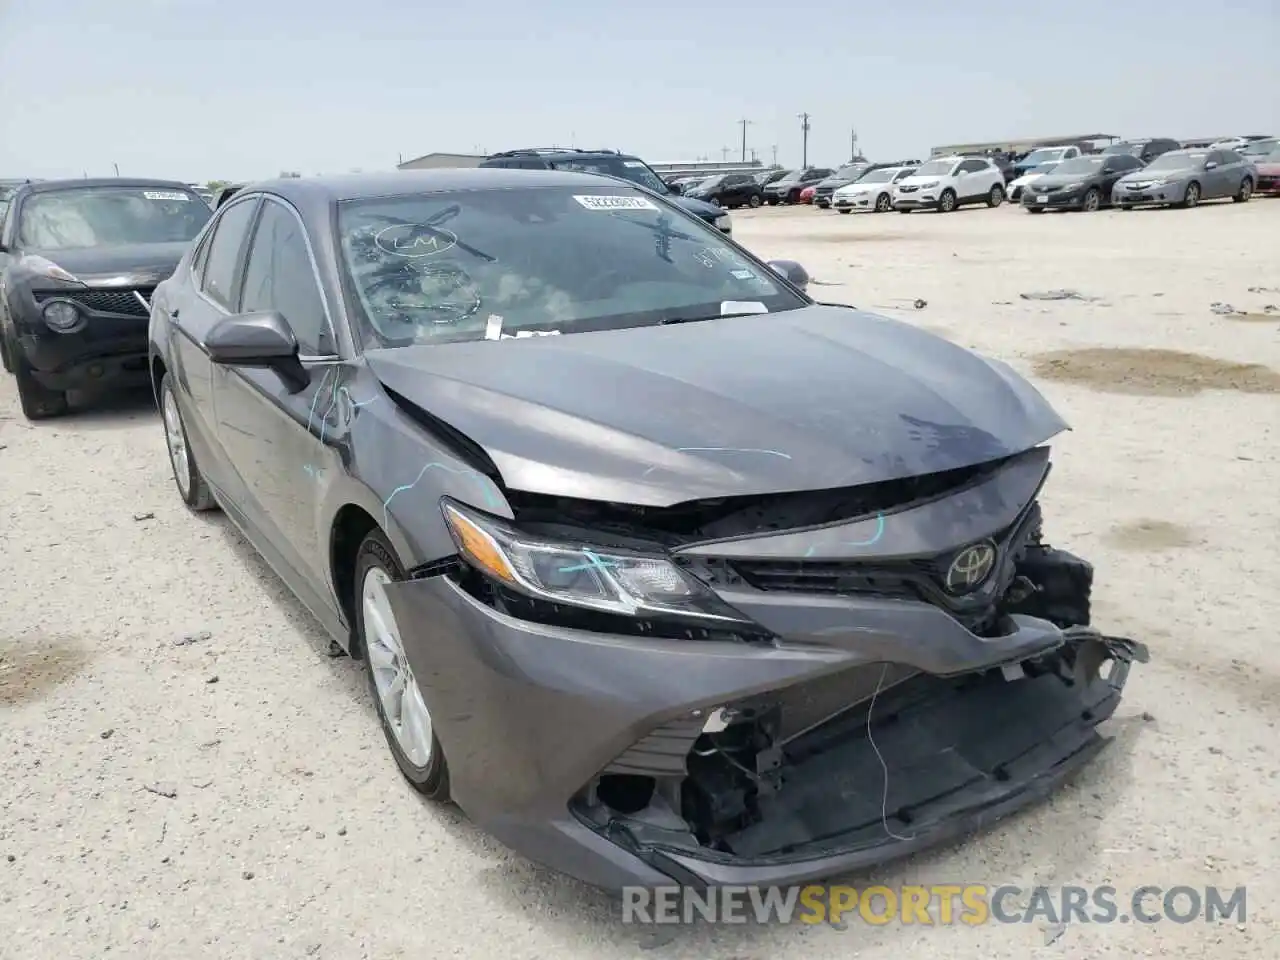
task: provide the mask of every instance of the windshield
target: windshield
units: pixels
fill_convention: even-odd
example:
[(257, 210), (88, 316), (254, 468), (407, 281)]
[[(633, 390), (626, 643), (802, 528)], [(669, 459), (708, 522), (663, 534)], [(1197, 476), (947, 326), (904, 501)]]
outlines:
[(1140, 156), (1145, 142), (1120, 142), (1109, 145), (1102, 151), (1102, 155), (1109, 155), (1124, 154), (1136, 156)]
[(952, 169), (956, 164), (955, 160), (948, 159), (946, 160), (934, 160), (926, 162), (916, 169), (914, 176), (937, 176), (949, 174)]
[(1024, 158), (1021, 162), (1023, 166), (1031, 166), (1040, 164), (1049, 161), (1061, 160), (1066, 150), (1062, 148), (1054, 149), (1041, 149), (1033, 151)]
[(1102, 166), (1104, 159), (1102, 155), (1091, 155), (1072, 158), (1057, 164), (1053, 171), (1055, 175), (1085, 175), (1097, 172)]
[(857, 182), (862, 183), (876, 183), (889, 182), (897, 172), (894, 168), (884, 168), (870, 171), (860, 178)]
[(1208, 156), (1208, 151), (1180, 152), (1168, 152), (1156, 158), (1143, 169), (1147, 171), (1178, 170), (1197, 168), (1201, 166)]
[[(1249, 156), (1266, 156), (1271, 154), (1280, 148), (1280, 140), (1272, 139), (1266, 139), (1253, 142), (1241, 149), (1242, 155)], [(3, 188), (0, 188), (0, 197), (3, 197)]]
[(1050, 161), (1036, 166), (1026, 171), (1029, 174), (1042, 175), (1054, 170), (1059, 167), (1061, 161)]
[(641, 160), (617, 157), (595, 157), (586, 159), (558, 160), (551, 165), (554, 169), (607, 175), (617, 177), (631, 181), (656, 192), (665, 194), (670, 192), (663, 181)]
[(782, 285), (773, 272), (730, 244), (712, 227), (622, 184), (604, 184), (431, 194), (341, 202), (338, 208), (338, 230), (343, 262), (368, 344), (376, 347), (596, 331), (744, 313), (774, 312), (804, 307), (808, 302)]
[(866, 164), (858, 163), (860, 164), (848, 164), (840, 167), (830, 176), (834, 179), (839, 179), (852, 180), (856, 179), (867, 169)]
[(17, 239), (22, 246), (49, 250), (189, 241), (194, 238), (212, 214), (210, 208), (191, 191), (167, 188), (109, 186), (76, 188), (32, 194), (22, 206)]
[(725, 175), (717, 175), (702, 181), (697, 184), (699, 189), (715, 189), (722, 185), (725, 179)]

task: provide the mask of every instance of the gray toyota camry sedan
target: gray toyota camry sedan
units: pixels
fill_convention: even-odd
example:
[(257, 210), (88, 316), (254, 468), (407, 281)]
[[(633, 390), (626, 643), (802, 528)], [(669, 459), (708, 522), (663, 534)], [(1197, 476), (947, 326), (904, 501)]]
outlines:
[(151, 302), (150, 365), (178, 495), (193, 511), (220, 507), (310, 609), (340, 652), (363, 660), (392, 758), (417, 791), (456, 803), (479, 825), (525, 855), (599, 886), (796, 882), (890, 859), (962, 834), (1041, 798), (1099, 751), (1132, 662), (1146, 660), (1145, 646), (1091, 627), (1091, 564), (1049, 544), (1038, 500), (1064, 420), (1012, 369), (899, 321), (809, 299), (798, 263), (764, 262), (657, 193), (615, 178), (555, 171), (483, 169), (286, 180), (247, 185), (219, 210)]

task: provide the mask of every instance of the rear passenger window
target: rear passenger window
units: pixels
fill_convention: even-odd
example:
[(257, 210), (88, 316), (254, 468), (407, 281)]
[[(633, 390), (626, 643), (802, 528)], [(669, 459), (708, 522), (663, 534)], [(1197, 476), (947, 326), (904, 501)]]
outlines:
[(256, 203), (251, 199), (226, 207), (215, 228), (212, 239), (208, 245), (207, 261), (202, 288), (206, 295), (229, 311), (233, 309), (236, 269)]

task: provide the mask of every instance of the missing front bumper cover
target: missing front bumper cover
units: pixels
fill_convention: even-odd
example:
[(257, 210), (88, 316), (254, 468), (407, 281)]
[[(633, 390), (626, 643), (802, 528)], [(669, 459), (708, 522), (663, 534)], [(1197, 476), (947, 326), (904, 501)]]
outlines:
[[(1108, 740), (1095, 729), (1115, 712), (1131, 663), (1148, 661), (1147, 647), (1132, 640), (1106, 636), (1088, 626), (1063, 630), (1063, 644), (1052, 652), (1017, 664), (1017, 673), (999, 668), (949, 678), (893, 673), (883, 665), (839, 673), (855, 688), (870, 673), (890, 681), (822, 724), (798, 731), (784, 719), (786, 704), (771, 712), (756, 702), (725, 730), (700, 736), (688, 758), (685, 777), (657, 777), (648, 807), (636, 808), (646, 795), (632, 793), (631, 809), (623, 814), (600, 803), (579, 813), (658, 868), (690, 882), (754, 882), (765, 876), (780, 878), (814, 877), (888, 860), (984, 826), (1040, 798), (1099, 753)], [(793, 706), (802, 699), (789, 690)]]

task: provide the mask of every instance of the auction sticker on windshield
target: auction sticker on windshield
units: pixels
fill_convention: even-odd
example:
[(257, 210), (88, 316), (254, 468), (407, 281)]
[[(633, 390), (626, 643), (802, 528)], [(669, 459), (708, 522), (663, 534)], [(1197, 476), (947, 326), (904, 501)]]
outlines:
[(574, 199), (586, 209), (597, 211), (628, 210), (658, 210), (657, 206), (646, 198), (637, 196), (615, 195), (574, 195)]
[(166, 201), (174, 201), (189, 202), (191, 198), (187, 195), (181, 192), (173, 191), (144, 191), (143, 195), (147, 200)]

